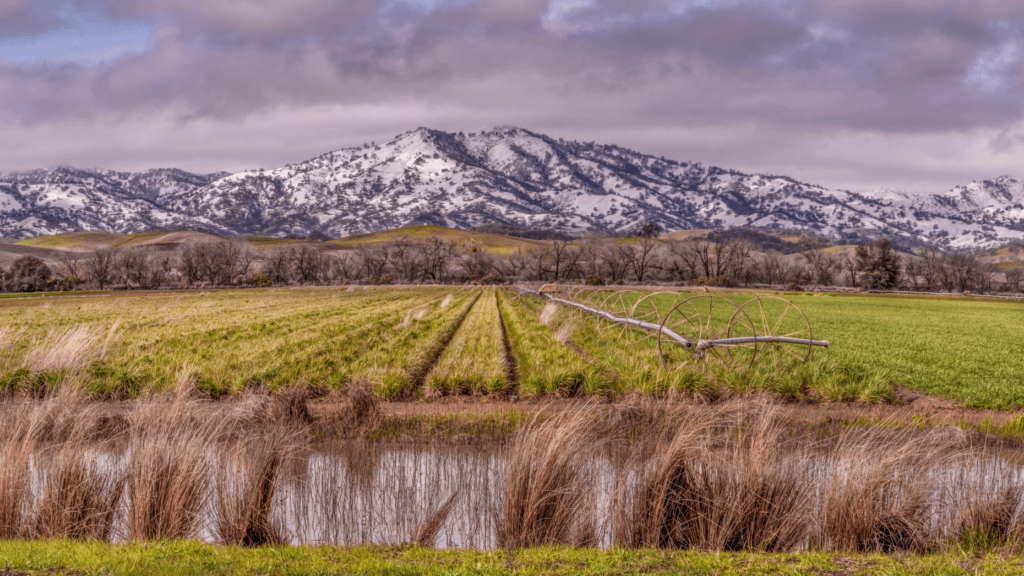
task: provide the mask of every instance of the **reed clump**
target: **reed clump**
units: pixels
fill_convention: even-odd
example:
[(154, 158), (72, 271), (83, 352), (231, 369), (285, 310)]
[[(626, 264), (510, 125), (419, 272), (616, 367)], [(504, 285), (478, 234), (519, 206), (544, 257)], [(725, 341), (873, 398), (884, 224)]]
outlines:
[(348, 395), (351, 405), (351, 415), (356, 425), (360, 426), (373, 423), (380, 417), (380, 409), (378, 401), (369, 382), (365, 380), (361, 380), (351, 384), (348, 388)]
[(26, 522), (27, 537), (47, 539), (61, 537), (108, 541), (112, 533), (115, 517), (124, 488), (124, 477), (117, 469), (109, 464), (102, 466), (98, 463), (95, 456), (88, 455), (84, 446), (73, 443), (64, 446), (54, 454), (43, 458), (44, 478), (43, 487)]
[(27, 510), (30, 491), (31, 470), (30, 464), (36, 445), (34, 434), (33, 420), (27, 416), (20, 403), (5, 410), (2, 424), (5, 435), (0, 444), (0, 458), (3, 464), (0, 468), (0, 539), (8, 539), (17, 537), (22, 527)]
[(74, 370), (79, 369), (102, 352), (99, 341), (99, 334), (85, 324), (61, 329), (52, 330), (45, 339), (26, 353), (23, 363), (24, 367), (34, 372), (61, 370)]
[[(147, 396), (118, 407), (124, 425), (99, 436), (97, 423), (112, 416), (77, 389), (65, 388), (44, 398), (8, 397), (0, 408), (0, 538), (74, 538), (99, 540), (209, 538), (228, 544), (255, 546), (295, 540), (306, 542), (495, 546), (511, 549), (543, 545), (766, 551), (815, 550), (845, 552), (1021, 551), (1024, 540), (1024, 483), (1004, 452), (989, 453), (968, 434), (951, 428), (848, 427), (824, 439), (814, 430), (804, 435), (785, 422), (781, 406), (770, 400), (745, 398), (699, 409), (645, 398), (632, 405), (608, 405), (589, 400), (561, 410), (546, 405), (532, 420), (517, 423), (509, 441), (488, 446), (387, 446), (364, 441), (314, 445), (300, 418), (282, 418), (279, 396), (245, 393), (230, 401), (208, 402), (191, 387), (193, 379), (183, 376), (173, 394)], [(353, 421), (369, 421), (379, 410), (370, 387), (349, 389)]]
[(730, 426), (723, 414), (711, 413), (677, 418), (651, 439), (626, 468), (635, 472), (636, 489), (628, 499), (620, 485), (621, 514), (616, 527), (616, 541), (629, 547), (694, 548), (704, 550), (750, 550), (781, 551), (795, 549), (806, 540), (810, 506), (804, 454), (787, 447), (782, 439), (785, 430), (777, 418), (777, 408), (769, 404), (757, 404), (750, 414), (739, 413), (739, 421)]
[(935, 489), (930, 475), (937, 465), (950, 457), (955, 447), (950, 444), (950, 437), (942, 431), (930, 431), (922, 435), (915, 431), (871, 427), (846, 430), (828, 449), (819, 466), (821, 495), (810, 546), (820, 549), (859, 552), (923, 551), (929, 547), (933, 539), (928, 529), (929, 499)]
[(987, 458), (983, 455), (960, 463), (946, 495), (946, 501), (959, 503), (950, 514), (945, 514), (942, 520), (950, 527), (946, 545), (953, 548), (972, 549), (983, 552), (1000, 547), (1019, 550), (1024, 542), (1024, 521), (1021, 506), (1024, 501), (1024, 486), (1013, 482), (1016, 472), (1001, 459), (991, 457)]
[(596, 428), (591, 402), (582, 407), (566, 410), (542, 421), (536, 417), (515, 434), (510, 444), (504, 490), (496, 517), (497, 540), (500, 546), (507, 549), (554, 544), (580, 546), (596, 544), (595, 484), (596, 476), (594, 468), (605, 440)]
[(216, 530), (219, 541), (231, 545), (257, 546), (282, 543), (284, 539), (271, 517), (272, 507), (282, 465), (288, 451), (287, 430), (272, 430), (267, 436), (240, 441), (225, 450), (216, 471), (216, 505), (218, 512)]
[(178, 389), (172, 399), (152, 398), (139, 404), (131, 416), (128, 443), (130, 459), (127, 470), (127, 489), (128, 495), (127, 530), (129, 538), (140, 540), (187, 538), (196, 536), (200, 527), (200, 513), (207, 499), (210, 486), (208, 452), (214, 448), (217, 437), (222, 433), (221, 424), (214, 418), (196, 418), (194, 401), (188, 399), (188, 389)]

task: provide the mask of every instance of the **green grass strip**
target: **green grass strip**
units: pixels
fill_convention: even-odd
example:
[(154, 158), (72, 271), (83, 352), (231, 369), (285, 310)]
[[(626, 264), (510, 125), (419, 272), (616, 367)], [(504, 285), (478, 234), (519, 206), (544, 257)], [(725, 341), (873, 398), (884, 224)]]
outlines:
[(506, 388), (508, 380), (504, 345), (495, 289), (491, 288), (486, 290), (474, 306), (426, 379), (427, 386), (448, 392), (501, 392)]
[(883, 574), (895, 576), (922, 574), (940, 576), (1020, 574), (1024, 563), (1019, 556), (954, 554), (923, 556), (899, 556), (822, 553), (765, 554), (761, 553), (704, 553), (695, 551), (570, 549), (547, 547), (518, 551), (434, 550), (412, 546), (339, 548), (327, 546), (273, 547), (249, 548), (209, 545), (193, 542), (164, 542), (113, 544), (59, 540), (43, 541), (0, 541), (0, 570), (51, 576), (90, 574), (211, 576), (364, 574), (385, 575), (513, 575), (534, 576), (557, 574), (567, 576), (670, 574), (735, 576), (740, 575), (803, 575), (840, 574), (852, 576)]
[(537, 316), (523, 301), (530, 297), (514, 300), (504, 291), (499, 296), (499, 306), (506, 328), (509, 341), (517, 366), (520, 392), (524, 395), (536, 395), (561, 391), (569, 392), (604, 393), (613, 389), (614, 383), (603, 367), (589, 363), (576, 352), (556, 340), (550, 330), (540, 322)]
[(353, 379), (365, 379), (369, 381), (377, 394), (382, 398), (393, 399), (404, 397), (416, 392), (414, 388), (425, 375), (481, 293), (476, 290), (453, 289), (448, 296), (430, 304), (409, 309), (398, 324), (368, 336), (361, 345), (364, 349), (361, 355), (349, 368)]

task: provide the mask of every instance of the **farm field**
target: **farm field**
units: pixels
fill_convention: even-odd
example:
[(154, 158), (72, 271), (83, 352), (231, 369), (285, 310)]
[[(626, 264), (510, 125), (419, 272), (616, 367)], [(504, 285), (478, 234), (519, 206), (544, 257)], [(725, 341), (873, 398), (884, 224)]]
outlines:
[[(802, 309), (811, 322), (814, 338), (830, 340), (830, 350), (813, 350), (812, 360), (804, 365), (784, 355), (772, 362), (757, 362), (751, 370), (735, 370), (711, 363), (703, 370), (674, 361), (663, 366), (656, 339), (625, 336), (621, 329), (580, 313), (510, 289), (455, 287), (391, 288), (349, 287), (101, 294), (0, 300), (0, 387), (13, 392), (77, 381), (97, 396), (132, 397), (147, 389), (168, 390), (183, 380), (193, 380), (199, 389), (217, 395), (262, 386), (275, 390), (296, 384), (325, 391), (345, 389), (352, 382), (367, 381), (382, 399), (417, 399), (428, 389), (442, 393), (500, 393), (520, 396), (684, 392), (708, 398), (763, 389), (789, 399), (889, 401), (896, 385), (947, 398), (973, 408), (1004, 409), (1024, 405), (1024, 340), (1020, 337), (1024, 314), (1023, 303), (875, 295), (783, 295)], [(679, 298), (655, 296), (644, 301), (653, 320)], [(606, 304), (624, 314), (644, 293), (631, 291)], [(755, 295), (747, 292), (717, 293), (742, 303)], [(715, 314), (732, 315), (728, 308), (716, 308)]]
[[(713, 361), (695, 366), (681, 347), (659, 352), (657, 339), (510, 288), (436, 286), (314, 288), (95, 294), (0, 300), (0, 459), (0, 569), (21, 573), (463, 573), (582, 574), (713, 573), (937, 573), (953, 559), (975, 572), (1014, 573), (1024, 548), (1022, 418), (1013, 411), (916, 411), (914, 403), (890, 406), (901, 384), (996, 408), (1016, 402), (1017, 348), (992, 349), (990, 333), (1020, 321), (1018, 304), (998, 302), (856, 296), (787, 296), (810, 316), (815, 336), (832, 342), (804, 364), (767, 346), (759, 352), (765, 360), (743, 371), (744, 348), (707, 350)], [(558, 294), (649, 322), (667, 316), (674, 330), (687, 331), (674, 312), (689, 305), (711, 319), (698, 336), (717, 339), (736, 312), (720, 295), (744, 302), (752, 293), (663, 293), (631, 290)], [(771, 324), (775, 334), (797, 334), (801, 324), (784, 321), (789, 304), (766, 298), (751, 325)], [(940, 326), (956, 322), (963, 356), (951, 354)], [(894, 508), (887, 494), (905, 494), (905, 503)]]

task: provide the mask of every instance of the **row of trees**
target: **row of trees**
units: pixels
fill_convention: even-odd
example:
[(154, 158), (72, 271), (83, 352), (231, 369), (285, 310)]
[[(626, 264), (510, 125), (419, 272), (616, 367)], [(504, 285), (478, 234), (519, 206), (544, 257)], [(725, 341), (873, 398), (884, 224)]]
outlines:
[[(660, 241), (657, 227), (644, 227), (634, 239), (554, 240), (529, 249), (517, 248), (502, 256), (474, 246), (466, 248), (436, 235), (422, 242), (398, 236), (385, 243), (359, 245), (355, 250), (331, 252), (306, 244), (281, 250), (259, 252), (246, 242), (233, 240), (185, 244), (172, 252), (143, 247), (100, 249), (88, 254), (65, 252), (54, 269), (33, 256), (22, 257), (7, 271), (0, 270), (0, 288), (7, 291), (32, 291), (79, 288), (87, 285), (96, 288), (158, 288), (162, 287), (366, 283), (496, 283), (516, 281), (588, 281), (593, 284), (638, 283), (676, 283), (738, 285), (784, 285), (857, 286), (870, 289), (897, 289), (989, 292), (995, 289), (993, 272), (972, 255), (925, 250), (916, 258), (901, 257), (886, 239), (858, 248), (850, 255), (820, 245), (790, 257), (776, 252), (761, 253), (745, 240), (721, 237)], [(1008, 288), (1019, 291), (1023, 282), (1019, 271), (1006, 274)]]

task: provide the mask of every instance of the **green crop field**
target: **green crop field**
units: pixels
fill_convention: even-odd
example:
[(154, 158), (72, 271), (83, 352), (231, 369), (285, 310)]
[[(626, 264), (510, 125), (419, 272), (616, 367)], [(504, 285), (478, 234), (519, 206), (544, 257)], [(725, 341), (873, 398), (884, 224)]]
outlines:
[[(381, 398), (419, 398), (426, 389), (449, 393), (512, 393), (517, 395), (658, 393), (677, 390), (708, 397), (761, 389), (798, 400), (890, 400), (895, 385), (951, 398), (969, 407), (1004, 408), (1024, 405), (1024, 304), (1018, 302), (869, 295), (787, 295), (810, 319), (814, 338), (830, 340), (830, 350), (816, 350), (806, 365), (785, 355), (745, 370), (732, 369), (726, 361), (694, 365), (682, 348), (663, 347), (669, 361), (663, 363), (657, 338), (602, 322), (586, 314), (505, 289), (454, 287), (406, 288), (339, 288), (258, 289), (202, 292), (111, 293), (57, 298), (0, 299), (0, 389), (28, 391), (68, 383), (79, 383), (95, 394), (128, 398), (148, 389), (168, 389), (185, 380), (213, 394), (236, 392), (248, 387), (305, 385), (322, 389), (343, 389), (353, 381), (368, 381)], [(609, 311), (658, 321), (681, 299), (673, 294), (642, 298), (648, 292), (631, 290), (620, 293), (597, 292), (593, 300)], [(717, 305), (712, 313), (718, 326), (726, 325), (736, 309)], [(723, 295), (740, 304), (754, 295), (738, 292)]]
[(842, 366), (869, 366), (887, 371), (893, 382), (925, 393), (939, 395), (961, 401), (968, 407), (989, 408), (1007, 408), (1024, 405), (1024, 301), (986, 301), (885, 295), (841, 296), (834, 297), (812, 296), (789, 296), (811, 319), (815, 334), (830, 341), (833, 347), (824, 354)]
[[(815, 350), (808, 365), (793, 362), (756, 363), (753, 370), (739, 371), (713, 367), (703, 372), (671, 370), (663, 366), (655, 338), (628, 340), (620, 329), (604, 327), (580, 313), (562, 310), (553, 326), (569, 326), (574, 333), (572, 340), (593, 356), (616, 369), (621, 388), (649, 393), (679, 388), (710, 395), (726, 390), (766, 389), (788, 397), (814, 396), (834, 400), (881, 400), (889, 396), (894, 385), (955, 399), (968, 407), (1005, 409), (1024, 404), (1024, 302), (882, 295), (811, 295), (799, 294), (780, 295), (797, 305), (809, 319), (813, 338), (829, 340), (829, 350)], [(642, 297), (635, 292), (600, 302), (602, 308), (622, 315)], [(666, 295), (659, 301), (657, 295), (645, 305), (664, 316), (667, 304), (680, 300)], [(759, 294), (739, 292), (722, 295), (740, 305)], [(717, 325), (726, 324), (735, 307), (715, 310)], [(624, 340), (629, 341), (630, 354), (622, 354)], [(534, 308), (543, 304), (537, 299)]]

